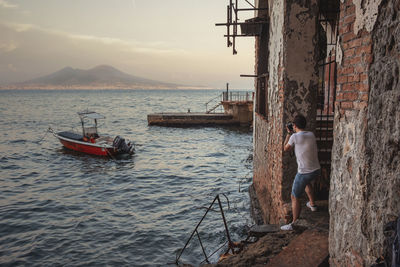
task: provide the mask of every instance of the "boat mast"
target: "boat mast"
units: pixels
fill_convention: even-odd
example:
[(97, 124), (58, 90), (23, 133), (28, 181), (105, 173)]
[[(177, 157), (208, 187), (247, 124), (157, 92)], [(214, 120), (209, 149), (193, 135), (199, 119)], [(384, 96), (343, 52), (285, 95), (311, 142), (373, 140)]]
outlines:
[(80, 116), (82, 128), (83, 136), (85, 136), (84, 120), (81, 116)]

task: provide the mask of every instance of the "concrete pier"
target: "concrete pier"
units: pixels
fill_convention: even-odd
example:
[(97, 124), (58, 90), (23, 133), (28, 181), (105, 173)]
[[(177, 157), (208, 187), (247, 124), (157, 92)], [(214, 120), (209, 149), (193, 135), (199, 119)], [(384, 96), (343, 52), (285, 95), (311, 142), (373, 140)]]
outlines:
[(253, 101), (247, 100), (249, 101), (221, 101), (221, 105), (223, 106), (225, 113), (233, 116), (234, 120), (238, 121), (240, 125), (246, 126), (245, 125), (249, 126), (252, 125), (253, 119)]
[(147, 115), (148, 125), (169, 126), (202, 126), (225, 125), (240, 125), (240, 122), (234, 119), (232, 115), (223, 113), (156, 113)]
[[(229, 125), (251, 126), (253, 121), (253, 94), (250, 92), (228, 92), (228, 88), (227, 91), (212, 99), (206, 103), (206, 112), (202, 113), (197, 112), (177, 113), (161, 113), (149, 114), (147, 117), (148, 125), (171, 126), (206, 126)], [(223, 106), (224, 112), (217, 113), (215, 112), (216, 108)]]

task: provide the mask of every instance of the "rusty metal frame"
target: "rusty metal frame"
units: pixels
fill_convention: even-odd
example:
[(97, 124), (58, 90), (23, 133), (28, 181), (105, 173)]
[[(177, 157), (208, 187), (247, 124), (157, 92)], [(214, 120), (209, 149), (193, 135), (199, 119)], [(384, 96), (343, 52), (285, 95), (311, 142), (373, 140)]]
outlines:
[[(226, 26), (227, 30), (227, 34), (223, 36), (227, 38), (227, 47), (232, 47), (233, 51), (233, 55), (237, 54), (236, 45), (236, 37), (254, 37), (254, 35), (238, 34), (238, 28), (237, 30), (238, 25), (262, 25), (267, 22), (239, 22), (238, 13), (242, 11), (255, 11), (268, 10), (268, 8), (257, 8), (247, 0), (244, 1), (252, 7), (250, 8), (238, 8), (238, 0), (229, 0), (229, 4), (227, 7), (227, 23), (216, 23), (215, 26)], [(231, 26), (232, 28), (232, 34), (231, 31)]]
[[(179, 266), (179, 260), (185, 250), (195, 234), (196, 234), (197, 237), (199, 241), (203, 254), (205, 258), (204, 262), (210, 263), (208, 258), (215, 254), (218, 250), (222, 248), (222, 246), (208, 256), (205, 250), (199, 234), (197, 230), (203, 221), (210, 210), (214, 210), (212, 208), (215, 202), (217, 201), (219, 206), (219, 208), (225, 228), (228, 245), (228, 247), (227, 254), (230, 250), (234, 255), (235, 253), (234, 249), (235, 245), (234, 242), (232, 242), (224, 213), (219, 195), (218, 193), (197, 225), (182, 249), (179, 254), (176, 258), (175, 264)], [(227, 199), (228, 203), (228, 209), (229, 207), (229, 201), (225, 194), (221, 194)]]
[(327, 53), (323, 56), (318, 63), (319, 73), (319, 80), (317, 92), (317, 112), (316, 137), (318, 144), (318, 149), (320, 162), (323, 173), (321, 179), (316, 182), (316, 192), (324, 194), (329, 191), (329, 181), (332, 159), (328, 156), (331, 152), (333, 140), (333, 119), (335, 110), (336, 92), (337, 81), (336, 46), (338, 38), (338, 31), (339, 11), (333, 0), (330, 1), (320, 0), (319, 5), (320, 10), (319, 13), (318, 24), (321, 29), (317, 34), (324, 34), (325, 42), (318, 44), (325, 46), (318, 49), (324, 49)]
[[(319, 17), (319, 23), (325, 32), (326, 36), (326, 49), (330, 48), (329, 54), (328, 54), (318, 63), (320, 72), (319, 70), (320, 81), (317, 92), (318, 98), (318, 107), (319, 113), (318, 115), (322, 120), (325, 116), (327, 120), (329, 116), (333, 116), (335, 109), (334, 105), (336, 93), (337, 76), (336, 57), (336, 52), (332, 55), (332, 51), (336, 46), (338, 35), (338, 19), (339, 13), (336, 11), (330, 11), (330, 18), (326, 18), (323, 13), (320, 12)], [(327, 73), (328, 75), (327, 80), (326, 77)], [(333, 100), (330, 101), (332, 96)], [(329, 28), (329, 35), (328, 33)]]

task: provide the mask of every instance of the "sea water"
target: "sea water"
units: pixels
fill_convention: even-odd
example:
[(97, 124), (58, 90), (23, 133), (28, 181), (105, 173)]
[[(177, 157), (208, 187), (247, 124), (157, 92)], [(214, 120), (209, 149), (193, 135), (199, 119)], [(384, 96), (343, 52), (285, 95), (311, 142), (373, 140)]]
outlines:
[[(251, 183), (252, 163), (248, 159), (252, 152), (252, 134), (248, 129), (219, 127), (167, 128), (147, 125), (147, 114), (158, 112), (204, 112), (206, 102), (222, 92), (215, 90), (125, 90), (29, 91), (0, 91), (0, 265), (41, 266), (173, 266), (175, 259), (216, 195), (221, 193), (221, 200), (231, 238), (236, 242), (246, 237), (246, 228), (250, 223), (248, 187)], [(66, 150), (46, 129), (81, 131), (77, 111), (93, 110), (107, 116), (99, 122), (99, 132), (121, 136), (136, 143), (136, 151), (133, 156), (115, 160), (107, 158), (89, 156)], [(211, 253), (226, 242), (226, 232), (216, 204), (201, 224), (198, 231), (207, 254)], [(197, 265), (204, 260), (197, 236), (181, 256), (182, 262)], [(226, 246), (209, 259), (216, 263), (219, 254), (226, 250)]]

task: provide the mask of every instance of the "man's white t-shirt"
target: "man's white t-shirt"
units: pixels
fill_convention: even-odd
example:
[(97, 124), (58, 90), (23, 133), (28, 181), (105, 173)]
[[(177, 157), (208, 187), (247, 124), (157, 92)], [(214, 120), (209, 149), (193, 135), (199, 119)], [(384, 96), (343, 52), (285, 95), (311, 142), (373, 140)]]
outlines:
[(295, 153), (298, 166), (298, 173), (304, 174), (305, 173), (310, 173), (319, 169), (320, 169), (320, 166), (318, 158), (318, 151), (316, 142), (316, 138), (312, 132), (305, 131), (301, 131), (292, 135), (291, 136), (288, 142), (289, 146), (294, 146)]

